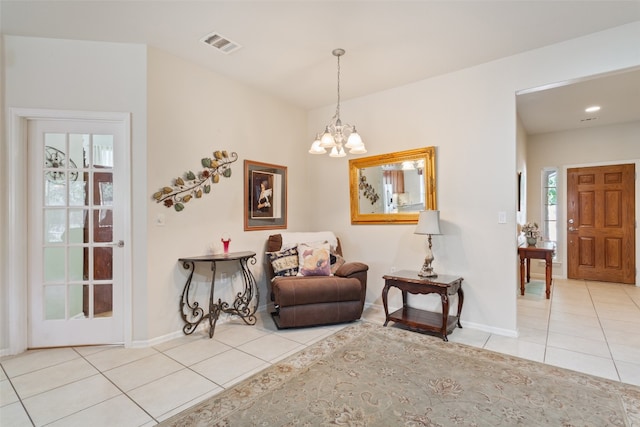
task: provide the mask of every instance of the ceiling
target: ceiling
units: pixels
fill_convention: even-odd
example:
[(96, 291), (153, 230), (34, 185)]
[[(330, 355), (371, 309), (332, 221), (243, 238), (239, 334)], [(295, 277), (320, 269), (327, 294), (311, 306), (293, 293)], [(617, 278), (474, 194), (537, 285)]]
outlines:
[[(202, 1), (180, 0), (102, 1), (98, 0), (52, 1), (0, 0), (0, 22), (3, 34), (57, 38), (146, 44), (163, 50), (307, 109), (336, 104), (336, 59), (331, 53), (334, 48), (344, 48), (347, 54), (341, 58), (341, 96), (343, 100), (373, 93), (640, 20), (640, 1), (566, 1), (562, 0), (530, 1), (389, 0), (365, 1), (302, 0), (292, 1)], [(583, 109), (582, 102), (598, 102), (604, 106), (599, 118), (581, 125), (606, 124), (605, 105), (617, 105), (620, 111), (634, 111), (636, 121), (640, 119), (638, 90), (621, 90), (618, 75), (599, 82), (584, 82), (577, 92), (569, 85), (519, 97), (519, 113), (529, 133), (547, 132), (576, 121), (577, 111), (566, 112), (558, 107)], [(242, 46), (234, 52), (225, 54), (202, 42), (202, 37), (216, 32)], [(640, 88), (637, 72), (623, 82)], [(611, 95), (608, 84), (616, 87), (616, 97), (605, 101), (602, 97)], [(555, 98), (549, 103), (547, 97), (575, 98), (573, 103)], [(586, 96), (586, 89), (594, 92), (592, 99)]]
[[(591, 78), (575, 82), (565, 82), (546, 88), (537, 88), (533, 90), (520, 92), (517, 98), (517, 111), (528, 134), (536, 134), (616, 124), (635, 121), (640, 121), (640, 68)], [(600, 106), (601, 110), (594, 113), (585, 112), (586, 108), (595, 105)]]

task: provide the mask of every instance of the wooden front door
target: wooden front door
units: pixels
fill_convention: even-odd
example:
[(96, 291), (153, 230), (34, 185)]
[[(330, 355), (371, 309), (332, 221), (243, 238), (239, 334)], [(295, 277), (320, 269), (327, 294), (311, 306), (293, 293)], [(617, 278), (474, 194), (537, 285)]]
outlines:
[(579, 279), (635, 284), (635, 164), (629, 164), (596, 167), (571, 168), (567, 172), (567, 200), (568, 278)]

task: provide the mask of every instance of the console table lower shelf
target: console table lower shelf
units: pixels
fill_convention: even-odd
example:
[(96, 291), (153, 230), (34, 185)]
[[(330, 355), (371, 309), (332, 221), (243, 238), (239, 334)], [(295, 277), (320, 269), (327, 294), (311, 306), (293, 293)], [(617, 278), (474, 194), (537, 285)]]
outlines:
[(447, 335), (452, 333), (456, 327), (462, 328), (458, 316), (447, 316), (446, 323), (446, 334), (443, 334), (443, 330), (441, 326), (443, 321), (443, 317), (441, 313), (424, 310), (411, 307), (403, 307), (388, 315), (384, 325), (389, 321), (403, 324), (411, 328), (430, 331), (442, 335), (444, 340), (448, 341)]
[[(402, 324), (414, 329), (438, 333), (444, 341), (448, 341), (448, 335), (457, 327), (461, 328), (460, 319), (464, 298), (462, 287), (463, 277), (444, 275), (426, 278), (418, 276), (417, 272), (405, 270), (383, 276), (385, 283), (382, 294), (383, 305), (385, 312), (384, 327), (391, 321)], [(441, 313), (410, 307), (407, 302), (407, 293), (416, 294), (426, 294), (435, 293), (440, 295), (442, 309)], [(391, 287), (397, 287), (402, 293), (403, 307), (389, 314), (388, 309), (388, 292)], [(457, 295), (458, 300), (457, 315), (449, 315), (449, 298), (453, 295)]]

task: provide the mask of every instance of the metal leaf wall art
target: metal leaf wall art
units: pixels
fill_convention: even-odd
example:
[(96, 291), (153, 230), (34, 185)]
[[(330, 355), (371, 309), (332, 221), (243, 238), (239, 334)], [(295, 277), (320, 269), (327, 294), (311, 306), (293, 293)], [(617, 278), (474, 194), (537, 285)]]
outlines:
[(372, 205), (376, 203), (379, 199), (379, 196), (375, 190), (373, 186), (366, 182), (366, 177), (361, 175), (360, 179), (359, 188), (362, 192), (365, 197), (370, 201)]
[(153, 198), (158, 203), (163, 203), (168, 208), (172, 207), (179, 212), (185, 208), (185, 204), (194, 199), (199, 199), (205, 194), (210, 193), (212, 184), (216, 184), (220, 181), (220, 177), (229, 178), (232, 172), (230, 164), (238, 160), (238, 156), (236, 152), (229, 153), (225, 150), (218, 150), (213, 153), (213, 158), (202, 158), (201, 162), (203, 169), (197, 173), (190, 171), (186, 172), (183, 176), (175, 179), (173, 185), (164, 187), (153, 194)]

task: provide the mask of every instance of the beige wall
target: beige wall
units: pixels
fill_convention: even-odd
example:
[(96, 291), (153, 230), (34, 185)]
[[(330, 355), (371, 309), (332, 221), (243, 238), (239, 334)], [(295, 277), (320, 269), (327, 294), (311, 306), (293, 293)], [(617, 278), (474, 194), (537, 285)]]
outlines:
[[(177, 258), (206, 254), (212, 244), (221, 247), (220, 238), (225, 231), (231, 236), (230, 251), (256, 251), (258, 263), (251, 268), (259, 283), (262, 307), (267, 301), (266, 282), (263, 273), (263, 252), (267, 236), (275, 231), (244, 231), (243, 214), (244, 204), (244, 159), (287, 166), (289, 203), (288, 222), (289, 229), (306, 229), (310, 226), (306, 220), (312, 195), (308, 191), (308, 176), (303, 167), (308, 148), (305, 139), (306, 125), (304, 112), (278, 100), (156, 49), (149, 49), (148, 60), (148, 183), (145, 194), (138, 197), (147, 202), (148, 263), (146, 287), (141, 286), (136, 300), (149, 307), (145, 321), (149, 331), (133, 338), (140, 340), (161, 337), (180, 330), (183, 324), (176, 309), (186, 277), (185, 271), (177, 262)], [(214, 150), (225, 150), (238, 153), (239, 158), (232, 166), (232, 175), (213, 185), (211, 193), (188, 203), (181, 213), (150, 200), (150, 195), (189, 170), (196, 172), (201, 169), (200, 161), (204, 157), (211, 157)], [(231, 301), (241, 282), (234, 263), (221, 263), (218, 274), (225, 272), (231, 280), (219, 281), (216, 287), (216, 298)], [(196, 274), (199, 295), (205, 298), (211, 272), (206, 268)], [(156, 226), (157, 215), (165, 215), (165, 226)]]
[[(341, 107), (343, 121), (356, 125), (371, 155), (431, 145), (437, 146), (437, 197), (441, 218), (443, 235), (434, 237), (435, 271), (464, 276), (465, 303), (462, 315), (463, 324), (507, 335), (516, 334), (516, 303), (518, 278), (516, 242), (516, 175), (525, 158), (517, 137), (515, 93), (522, 90), (640, 65), (640, 57), (635, 40), (640, 39), (640, 22), (496, 61), (346, 102)], [(381, 305), (382, 276), (393, 267), (418, 269), (424, 257), (424, 239), (413, 234), (414, 227), (409, 225), (350, 225), (347, 163), (315, 156), (309, 167), (310, 174), (326, 178), (315, 188), (332, 188), (334, 197), (317, 206), (315, 222), (319, 228), (332, 228), (343, 237), (346, 258), (366, 261), (370, 265), (367, 302)], [(309, 141), (331, 114), (331, 106), (309, 113)], [(414, 297), (413, 305), (437, 305), (423, 297)], [(498, 224), (498, 212), (507, 212), (507, 224)], [(389, 296), (392, 305), (400, 306), (399, 295)]]
[[(529, 136), (527, 146), (527, 168), (530, 172), (527, 183), (528, 199), (528, 219), (539, 223), (542, 217), (540, 173), (544, 167), (557, 167), (559, 171), (558, 193), (559, 216), (558, 220), (559, 230), (558, 263), (554, 263), (554, 276), (566, 278), (566, 228), (566, 169), (571, 167), (620, 163), (640, 163), (640, 121), (615, 125), (604, 126), (573, 131), (551, 133)], [(540, 263), (533, 263), (532, 271), (538, 274), (544, 274)], [(636, 184), (636, 202), (640, 204), (640, 185)], [(637, 204), (636, 217), (640, 211)], [(636, 264), (640, 266), (640, 261), (636, 260)]]

